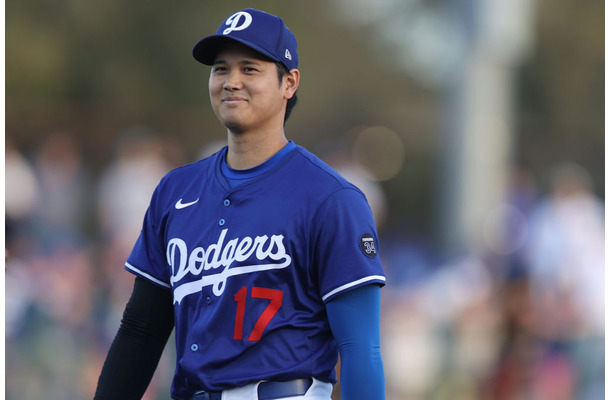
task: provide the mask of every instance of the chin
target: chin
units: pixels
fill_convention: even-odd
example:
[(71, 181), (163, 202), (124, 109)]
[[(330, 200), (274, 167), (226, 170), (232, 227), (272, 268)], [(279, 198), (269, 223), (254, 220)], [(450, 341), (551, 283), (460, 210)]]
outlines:
[(233, 133), (241, 133), (245, 131), (245, 125), (239, 122), (240, 121), (230, 120), (224, 120), (223, 123), (224, 126)]
[(231, 130), (236, 129), (240, 129), (244, 125), (242, 120), (243, 119), (233, 113), (222, 112), (218, 113), (217, 111), (216, 115), (221, 124), (227, 128)]

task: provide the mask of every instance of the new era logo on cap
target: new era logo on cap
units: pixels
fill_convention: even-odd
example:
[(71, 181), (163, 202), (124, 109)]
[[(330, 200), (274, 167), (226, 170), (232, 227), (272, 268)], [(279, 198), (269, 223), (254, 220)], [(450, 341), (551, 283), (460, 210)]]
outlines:
[(259, 52), (272, 60), (283, 63), (289, 70), (298, 67), (297, 41), (294, 35), (285, 25), (281, 18), (265, 12), (250, 8), (239, 11), (228, 17), (219, 27), (215, 35), (208, 36), (198, 42), (193, 50), (193, 57), (203, 64), (212, 65), (215, 57), (223, 44), (230, 40), (239, 42)]

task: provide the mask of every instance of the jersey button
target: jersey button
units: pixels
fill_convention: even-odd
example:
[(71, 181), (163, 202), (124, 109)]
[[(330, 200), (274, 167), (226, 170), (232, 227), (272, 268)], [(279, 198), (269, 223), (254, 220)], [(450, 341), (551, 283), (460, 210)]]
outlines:
[(230, 205), (231, 203), (229, 199), (225, 199), (223, 203), (225, 207), (231, 206)]
[(211, 303), (211, 299), (208, 295), (208, 297), (206, 297), (206, 303), (209, 304)]
[(198, 345), (196, 344), (192, 344), (191, 347), (191, 349), (193, 352), (198, 350)]
[(224, 226), (226, 222), (224, 219), (220, 219), (218, 223), (220, 227), (221, 226)]

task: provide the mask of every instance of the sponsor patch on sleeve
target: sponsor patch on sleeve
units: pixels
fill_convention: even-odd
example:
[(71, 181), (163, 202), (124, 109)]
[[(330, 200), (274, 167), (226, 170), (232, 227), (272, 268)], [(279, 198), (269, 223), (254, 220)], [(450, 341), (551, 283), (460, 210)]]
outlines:
[(376, 245), (374, 238), (371, 234), (367, 233), (362, 236), (360, 240), (360, 247), (364, 254), (369, 257), (373, 258), (377, 256), (377, 252)]

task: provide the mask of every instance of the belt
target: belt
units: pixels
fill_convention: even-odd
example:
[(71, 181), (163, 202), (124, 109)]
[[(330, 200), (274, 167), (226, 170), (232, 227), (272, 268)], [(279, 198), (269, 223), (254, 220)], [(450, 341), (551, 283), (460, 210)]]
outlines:
[[(257, 391), (258, 400), (274, 400), (294, 396), (303, 396), (311, 386), (313, 382), (313, 378), (303, 378), (285, 382), (262, 381), (258, 386)], [(190, 400), (221, 400), (222, 395), (222, 391), (197, 391)]]

